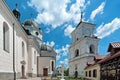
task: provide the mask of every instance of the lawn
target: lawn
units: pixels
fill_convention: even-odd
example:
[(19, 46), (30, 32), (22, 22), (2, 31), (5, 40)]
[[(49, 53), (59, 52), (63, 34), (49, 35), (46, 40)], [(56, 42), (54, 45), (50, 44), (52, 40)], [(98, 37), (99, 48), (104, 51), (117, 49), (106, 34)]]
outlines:
[[(81, 80), (83, 79), (77, 78), (65, 78), (65, 80)], [(41, 79), (44, 80), (61, 80), (57, 78), (53, 78), (51, 79)]]

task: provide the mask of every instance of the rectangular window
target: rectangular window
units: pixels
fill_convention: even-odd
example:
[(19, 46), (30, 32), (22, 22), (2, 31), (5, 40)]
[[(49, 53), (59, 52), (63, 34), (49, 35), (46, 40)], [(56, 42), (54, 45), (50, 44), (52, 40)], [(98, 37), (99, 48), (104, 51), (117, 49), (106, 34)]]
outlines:
[(95, 70), (97, 69), (93, 70), (93, 77), (97, 77), (97, 70)]
[(89, 77), (91, 77), (91, 71), (89, 71)]
[(85, 73), (87, 78), (87, 71)]

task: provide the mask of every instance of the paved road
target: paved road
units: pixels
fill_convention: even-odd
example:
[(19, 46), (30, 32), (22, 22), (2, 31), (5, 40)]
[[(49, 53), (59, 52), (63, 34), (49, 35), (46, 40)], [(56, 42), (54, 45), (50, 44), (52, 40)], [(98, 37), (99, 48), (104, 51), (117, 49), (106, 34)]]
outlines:
[(40, 76), (39, 78), (34, 78), (22, 79), (16, 79), (19, 80), (41, 80)]

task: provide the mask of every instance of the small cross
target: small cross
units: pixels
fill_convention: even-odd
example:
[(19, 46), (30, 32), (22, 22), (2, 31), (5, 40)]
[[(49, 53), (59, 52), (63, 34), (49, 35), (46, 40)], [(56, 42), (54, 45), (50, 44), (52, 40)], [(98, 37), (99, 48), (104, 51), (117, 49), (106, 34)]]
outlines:
[(83, 16), (83, 12), (81, 12), (81, 20), (80, 20), (82, 23)]

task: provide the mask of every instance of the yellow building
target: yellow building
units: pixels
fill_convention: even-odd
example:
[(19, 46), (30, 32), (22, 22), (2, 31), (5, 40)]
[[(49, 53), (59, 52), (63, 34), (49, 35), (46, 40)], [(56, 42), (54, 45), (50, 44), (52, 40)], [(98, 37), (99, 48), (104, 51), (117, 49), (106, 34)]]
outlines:
[(88, 63), (87, 62), (87, 67), (85, 69), (85, 76), (86, 74), (85, 78), (88, 80), (120, 80), (120, 42), (113, 42), (112, 44), (111, 42), (108, 48), (108, 52), (110, 52), (110, 54), (109, 54), (104, 57), (94, 57), (94, 61), (96, 62)]
[(85, 78), (89, 80), (100, 80), (100, 64), (96, 63), (99, 62), (103, 57), (104, 56), (100, 56), (98, 57), (97, 55), (95, 58), (94, 56), (94, 61), (96, 62), (87, 63), (87, 67), (85, 69)]

